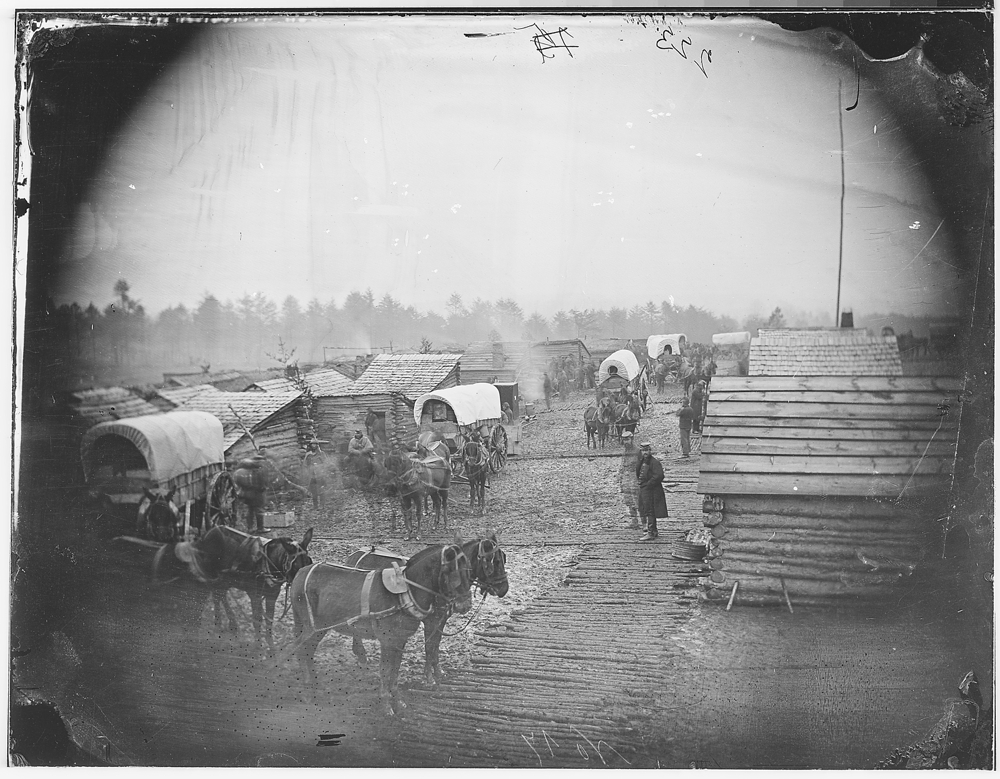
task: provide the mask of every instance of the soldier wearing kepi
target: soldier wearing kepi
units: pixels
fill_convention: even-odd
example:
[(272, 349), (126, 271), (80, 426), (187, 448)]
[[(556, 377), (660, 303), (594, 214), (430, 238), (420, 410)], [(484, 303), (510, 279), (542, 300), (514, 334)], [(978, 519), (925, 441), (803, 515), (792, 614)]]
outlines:
[(644, 441), (640, 446), (641, 455), (636, 468), (636, 474), (639, 490), (639, 512), (644, 526), (645, 532), (639, 541), (648, 541), (656, 539), (658, 535), (657, 526), (657, 519), (668, 517), (666, 501), (662, 485), (664, 478), (664, 472), (661, 464), (652, 454), (650, 441)]

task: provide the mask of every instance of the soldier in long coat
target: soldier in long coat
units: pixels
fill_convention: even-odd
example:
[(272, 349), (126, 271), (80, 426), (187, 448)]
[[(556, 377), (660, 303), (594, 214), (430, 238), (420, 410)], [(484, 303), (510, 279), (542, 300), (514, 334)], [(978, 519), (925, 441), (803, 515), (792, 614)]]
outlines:
[(645, 532), (639, 540), (644, 541), (654, 540), (658, 535), (656, 519), (668, 517), (666, 501), (662, 485), (664, 478), (664, 472), (661, 464), (652, 454), (650, 442), (646, 441), (640, 445), (641, 456), (636, 467), (636, 474), (639, 490), (639, 513), (644, 525)]

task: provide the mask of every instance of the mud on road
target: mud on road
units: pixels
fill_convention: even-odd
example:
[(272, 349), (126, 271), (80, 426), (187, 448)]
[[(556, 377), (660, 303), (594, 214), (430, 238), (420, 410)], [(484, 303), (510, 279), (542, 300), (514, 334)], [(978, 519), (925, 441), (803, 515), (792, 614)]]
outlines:
[[(691, 458), (680, 458), (676, 415), (680, 392), (672, 388), (652, 406), (640, 429), (664, 464), (670, 514), (658, 541), (639, 545), (618, 490), (621, 447), (587, 451), (582, 419), (588, 397), (563, 399), (524, 427), (523, 450), (489, 486), (485, 517), (469, 511), (467, 488), (452, 489), (449, 530), (425, 527), (421, 543), (391, 536), (386, 506), (372, 506), (355, 492), (330, 493), (323, 511), (302, 504), (292, 536), (314, 527), (313, 559), (338, 561), (357, 548), (378, 544), (409, 555), (428, 543), (449, 542), (455, 527), (468, 539), (494, 529), (507, 553), (510, 591), (506, 599), (487, 598), (463, 631), (442, 641), (443, 684), (434, 689), (422, 686), (423, 644), (420, 631), (408, 643), (399, 680), (409, 706), (403, 719), (386, 721), (378, 709), (377, 645), (368, 645), (369, 665), (358, 668), (346, 637), (330, 634), (316, 653), (320, 687), (308, 701), (296, 663), (274, 664), (254, 642), (246, 601), (235, 600), (241, 623), (237, 637), (216, 628), (206, 593), (194, 587), (149, 587), (150, 551), (89, 536), (24, 546), (14, 602), (15, 684), (23, 698), (54, 702), (80, 744), (112, 764), (156, 766), (750, 767), (754, 766), (869, 767), (896, 747), (921, 737), (933, 725), (958, 679), (977, 658), (962, 637), (964, 626), (941, 582), (914, 586), (892, 610), (806, 613), (734, 608), (731, 612), (697, 601), (698, 564), (671, 557), (670, 542), (701, 523), (701, 498), (697, 494), (697, 444)], [(290, 640), (291, 613), (275, 623), (279, 645)], [(447, 632), (460, 629), (466, 620), (453, 618)]]

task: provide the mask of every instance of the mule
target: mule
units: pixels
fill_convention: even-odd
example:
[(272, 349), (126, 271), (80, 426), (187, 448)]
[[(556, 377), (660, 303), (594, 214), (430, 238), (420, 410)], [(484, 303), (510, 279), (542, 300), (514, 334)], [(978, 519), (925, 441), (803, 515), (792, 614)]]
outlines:
[(301, 664), (309, 690), (315, 689), (317, 683), (314, 656), (320, 641), (331, 630), (362, 639), (380, 641), (380, 700), (386, 715), (393, 716), (405, 709), (406, 704), (398, 694), (398, 673), (406, 643), (422, 621), (438, 609), (466, 613), (471, 607), (471, 574), (469, 562), (460, 546), (430, 546), (418, 552), (402, 566), (393, 566), (379, 572), (326, 563), (314, 564), (303, 569), (292, 582), (291, 597), (297, 638), (282, 655), (294, 653)]
[(641, 417), (641, 410), (637, 399), (633, 395), (628, 402), (616, 405), (614, 411), (614, 422), (615, 432), (619, 442), (622, 443), (623, 439), (623, 433), (627, 430), (634, 435)]
[(166, 543), (172, 541), (177, 537), (182, 521), (179, 509), (173, 501), (176, 487), (163, 494), (143, 488), (144, 498), (139, 506), (137, 520), (137, 530), (139, 535), (145, 535), (154, 540)]
[[(276, 603), (283, 587), (287, 588), (301, 569), (313, 562), (307, 551), (313, 535), (311, 527), (299, 543), (288, 537), (260, 540), (262, 544), (258, 554), (248, 554), (232, 568), (224, 572), (218, 581), (212, 584), (215, 623), (216, 629), (221, 629), (220, 607), (225, 610), (229, 623), (229, 630), (235, 634), (238, 629), (235, 616), (226, 596), (230, 588), (244, 591), (250, 600), (252, 620), (257, 644), (262, 647), (265, 638), (270, 655), (274, 655), (273, 623)], [(234, 528), (218, 528), (229, 533), (245, 535)]]
[(447, 454), (447, 446), (442, 442), (437, 442), (431, 454), (423, 458), (411, 454), (411, 459), (423, 488), (425, 500), (429, 497), (432, 502), (435, 513), (435, 529), (443, 522), (443, 528), (447, 530), (447, 504), (452, 474), (449, 457), (440, 455), (442, 447)]
[(470, 487), (470, 509), (475, 509), (478, 503), (479, 513), (485, 513), (485, 490), (489, 472), (488, 452), (482, 442), (477, 440), (469, 440), (463, 446), (461, 452), (465, 474), (469, 481)]
[[(505, 567), (506, 557), (498, 542), (495, 534), (491, 531), (486, 537), (463, 542), (456, 536), (455, 543), (461, 547), (470, 564), (470, 573), (473, 584), (477, 586), (485, 599), (486, 595), (493, 595), (499, 598), (505, 597), (509, 586)], [(432, 687), (443, 679), (439, 664), (439, 651), (445, 625), (452, 614), (452, 610), (436, 610), (423, 620), (425, 652), (424, 682)], [(348, 565), (367, 570), (379, 570), (391, 567), (393, 563), (403, 566), (407, 563), (407, 558), (390, 551), (373, 547), (369, 550), (361, 549), (351, 554), (346, 561)], [(365, 657), (365, 650), (360, 638), (354, 637), (354, 654), (360, 659)]]
[(587, 437), (587, 446), (589, 450), (593, 439), (593, 449), (598, 448), (598, 441), (602, 450), (605, 446), (609, 430), (614, 418), (614, 411), (609, 398), (602, 398), (598, 405), (588, 407), (584, 413), (585, 430)]
[(290, 583), (301, 568), (312, 563), (307, 551), (313, 532), (312, 528), (308, 529), (300, 543), (286, 537), (271, 539), (250, 535), (231, 527), (215, 526), (198, 540), (167, 544), (157, 551), (153, 561), (153, 582), (163, 582), (162, 576), (167, 570), (174, 575), (170, 581), (182, 578), (207, 586), (212, 594), (216, 627), (221, 628), (220, 604), (228, 616), (230, 632), (237, 632), (236, 618), (226, 599), (226, 594), (230, 588), (243, 589), (250, 598), (252, 615), (257, 641), (261, 644), (261, 624), (266, 616), (266, 637), (269, 648), (273, 654), (273, 619), (275, 604), (282, 586)]
[[(384, 470), (380, 471), (379, 476), (386, 489), (397, 494), (400, 500), (404, 523), (407, 530), (407, 540), (420, 540), (421, 520), (425, 488), (419, 471), (409, 457), (399, 452), (392, 452), (384, 458), (383, 464)], [(415, 515), (415, 532), (410, 515)]]

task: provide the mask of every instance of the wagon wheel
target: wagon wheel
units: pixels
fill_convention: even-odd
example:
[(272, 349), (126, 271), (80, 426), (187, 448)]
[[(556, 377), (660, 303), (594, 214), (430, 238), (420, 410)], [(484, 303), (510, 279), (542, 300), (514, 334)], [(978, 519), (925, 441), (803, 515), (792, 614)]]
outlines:
[(207, 496), (202, 528), (203, 532), (217, 525), (236, 526), (236, 510), (237, 494), (232, 475), (229, 471), (222, 471), (214, 476), (210, 483)]
[(494, 430), (491, 436), (489, 459), (489, 463), (492, 473), (498, 473), (505, 466), (507, 459), (507, 453), (508, 437), (506, 431), (502, 426), (498, 425)]

